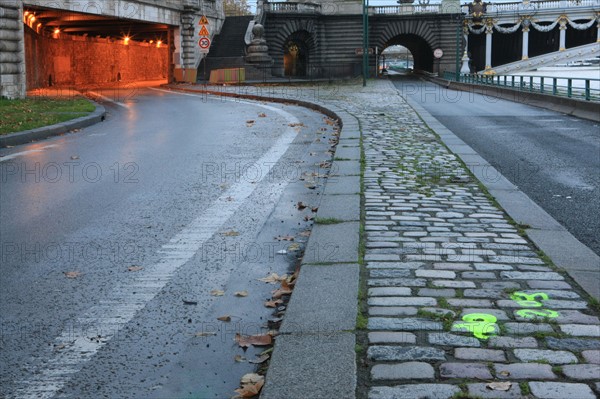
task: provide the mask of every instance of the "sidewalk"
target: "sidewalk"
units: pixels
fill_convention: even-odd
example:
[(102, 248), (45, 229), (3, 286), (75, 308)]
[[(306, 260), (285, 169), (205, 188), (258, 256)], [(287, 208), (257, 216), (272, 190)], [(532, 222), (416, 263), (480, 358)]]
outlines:
[[(422, 120), (433, 123), (428, 115), (418, 115), (387, 80), (370, 81), (366, 88), (347, 84), (317, 90), (319, 98), (301, 100), (319, 103), (339, 115), (344, 125), (332, 170), (317, 217), (332, 218), (335, 224), (316, 224), (307, 247), (302, 269), (277, 340), (261, 398), (489, 398), (596, 398), (600, 393), (600, 326), (598, 301), (588, 302), (589, 294), (597, 297), (599, 265), (576, 274), (583, 285), (588, 275), (587, 294), (565, 271), (554, 268), (525, 235), (525, 227), (510, 219), (447, 145), (469, 155), (473, 150), (446, 133), (444, 145)], [(364, 167), (361, 179), (361, 148)]]

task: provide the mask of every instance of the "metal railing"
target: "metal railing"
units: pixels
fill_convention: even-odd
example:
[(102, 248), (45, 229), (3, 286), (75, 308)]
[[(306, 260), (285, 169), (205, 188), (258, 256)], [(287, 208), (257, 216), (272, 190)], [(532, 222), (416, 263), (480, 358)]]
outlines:
[[(600, 79), (567, 77), (544, 76), (534, 75), (493, 75), (471, 74), (460, 74), (458, 82), (506, 88), (520, 91), (544, 94), (596, 102), (600, 102)], [(445, 72), (443, 76), (445, 80), (457, 81), (455, 72)]]
[[(600, 6), (600, 2), (597, 0), (542, 0), (540, 1), (531, 1), (528, 3), (518, 2), (496, 3), (488, 4), (487, 12), (502, 12), (524, 10), (555, 9), (559, 8), (559, 9), (579, 7), (596, 7)], [(462, 12), (468, 13), (468, 5), (462, 5)]]
[(423, 5), (418, 4), (414, 5), (410, 4), (402, 4), (404, 5), (375, 6), (369, 7), (370, 11), (370, 14), (382, 14), (393, 15), (398, 14), (402, 15), (425, 14), (437, 13), (441, 13), (441, 4), (437, 4)]

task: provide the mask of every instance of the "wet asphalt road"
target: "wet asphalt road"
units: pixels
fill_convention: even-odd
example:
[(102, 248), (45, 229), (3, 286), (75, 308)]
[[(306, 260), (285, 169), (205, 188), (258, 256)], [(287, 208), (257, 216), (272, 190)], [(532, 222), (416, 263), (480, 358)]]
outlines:
[[(255, 365), (233, 360), (237, 354), (251, 360), (262, 348), (241, 349), (233, 342), (236, 332), (249, 335), (268, 332), (266, 322), (274, 313), (262, 305), (276, 286), (256, 281), (274, 271), (280, 275), (294, 270), (297, 252), (277, 253), (293, 243), (273, 239), (278, 236), (295, 236), (300, 245), (307, 239), (298, 234), (310, 228), (310, 207), (298, 211), (297, 201), (318, 207), (323, 179), (310, 176), (327, 172), (317, 165), (327, 158), (332, 127), (323, 123), (323, 115), (294, 106), (260, 104), (142, 89), (125, 95), (105, 91), (100, 94), (115, 98), (120, 104), (104, 103), (110, 114), (105, 122), (75, 133), (0, 151), (0, 260), (0, 397), (219, 398), (233, 396), (242, 375), (255, 370)], [(224, 290), (224, 296), (211, 296), (211, 290)], [(231, 315), (231, 322), (217, 321), (217, 317)], [(234, 296), (237, 291), (247, 291), (248, 297)]]
[(392, 80), (401, 93), (420, 103), (425, 109), (470, 146), (514, 184), (551, 215), (579, 240), (600, 256), (600, 126), (596, 123), (559, 113), (522, 104), (476, 94), (451, 90), (413, 77), (397, 77)]

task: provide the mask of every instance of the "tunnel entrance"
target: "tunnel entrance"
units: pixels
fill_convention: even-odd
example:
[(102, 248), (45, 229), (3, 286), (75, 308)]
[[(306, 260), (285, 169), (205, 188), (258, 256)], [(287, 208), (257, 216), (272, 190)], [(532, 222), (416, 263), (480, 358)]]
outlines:
[(407, 68), (410, 63), (410, 67), (416, 70), (420, 70), (424, 71), (433, 72), (433, 59), (434, 61), (433, 51), (431, 47), (425, 39), (417, 35), (411, 34), (403, 34), (396, 36), (386, 43), (386, 47), (382, 54), (390, 49), (402, 47), (406, 49), (405, 54), (409, 54), (412, 60), (407, 63)]
[(164, 24), (148, 23), (132, 20), (39, 7), (25, 6), (23, 16), (26, 65), (27, 90), (50, 87), (72, 87), (83, 88), (107, 85), (134, 83), (144, 81), (167, 81), (171, 76), (170, 47), (173, 27)]
[(400, 74), (408, 74), (414, 69), (414, 57), (408, 48), (400, 45), (392, 45), (383, 50), (379, 59), (378, 72), (381, 74), (395, 75)]

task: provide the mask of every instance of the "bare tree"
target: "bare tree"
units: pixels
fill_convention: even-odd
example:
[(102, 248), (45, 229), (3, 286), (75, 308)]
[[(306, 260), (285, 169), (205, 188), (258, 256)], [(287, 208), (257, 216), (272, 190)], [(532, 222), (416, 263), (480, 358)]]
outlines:
[(250, 8), (249, 4), (248, 4), (247, 0), (224, 0), (223, 7), (224, 7), (225, 15), (228, 16), (251, 15)]

